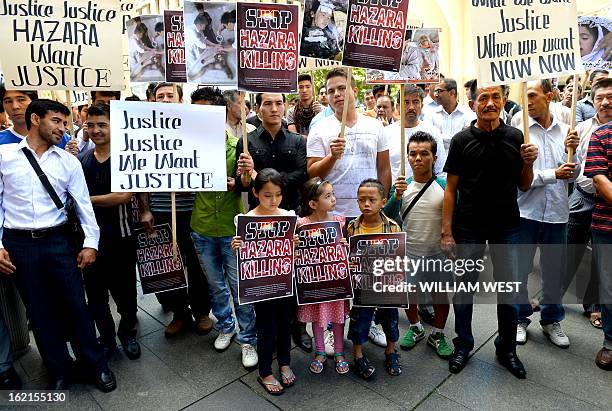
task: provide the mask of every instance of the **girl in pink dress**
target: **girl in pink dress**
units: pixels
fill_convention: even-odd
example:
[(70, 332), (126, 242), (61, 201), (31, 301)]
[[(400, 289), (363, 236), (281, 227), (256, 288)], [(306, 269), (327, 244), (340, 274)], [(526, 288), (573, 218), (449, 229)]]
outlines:
[[(345, 358), (344, 349), (344, 326), (345, 318), (349, 311), (349, 300), (343, 300), (298, 306), (298, 320), (305, 323), (311, 321), (315, 342), (315, 356), (309, 368), (312, 373), (318, 374), (322, 372), (326, 363), (326, 358), (324, 340), (324, 328), (331, 322), (334, 338), (334, 347), (335, 369), (340, 374), (346, 374), (349, 370), (349, 365)], [(297, 222), (298, 227), (304, 224), (328, 221), (339, 221), (343, 227), (345, 220), (345, 216), (334, 216), (331, 212), (335, 207), (336, 202), (332, 185), (327, 181), (317, 177), (307, 180), (303, 188), (302, 196), (301, 217)], [(345, 239), (341, 240), (346, 243)]]

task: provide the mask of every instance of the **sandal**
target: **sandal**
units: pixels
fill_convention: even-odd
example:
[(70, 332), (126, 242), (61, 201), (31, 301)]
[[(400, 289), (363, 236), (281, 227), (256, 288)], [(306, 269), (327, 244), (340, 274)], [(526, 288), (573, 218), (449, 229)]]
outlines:
[[(324, 352), (320, 352), (316, 351), (314, 359), (311, 362), (309, 368), (310, 372), (314, 374), (321, 374), (324, 369), (326, 365), (326, 355)], [(322, 357), (323, 359), (322, 360), (317, 357)]]
[[(258, 376), (257, 379), (258, 383), (262, 386), (267, 393), (274, 396), (278, 396), (283, 394), (284, 393), (284, 389), (280, 383), (275, 378), (274, 382), (265, 382), (262, 377)], [(280, 390), (276, 391), (272, 391), (269, 387), (278, 387), (279, 385), (281, 386)]]
[(339, 360), (338, 357), (345, 357), (345, 353), (344, 352), (340, 352), (338, 353), (334, 353), (335, 361), (335, 370), (338, 374), (342, 375), (348, 373), (350, 369), (349, 364), (346, 360), (347, 359)]
[(360, 358), (355, 360), (355, 371), (358, 376), (365, 380), (369, 379), (373, 376), (375, 372), (375, 368), (365, 355)]
[[(591, 313), (590, 320), (591, 325), (596, 328), (598, 329), (602, 329), (603, 325), (603, 320), (602, 322), (601, 314), (597, 315), (597, 313)], [(595, 314), (596, 314), (596, 316), (592, 315)]]
[(385, 354), (386, 359), (385, 364), (386, 369), (389, 375), (393, 376), (397, 376), (401, 375), (402, 371), (399, 359), (400, 359), (400, 355), (396, 352), (389, 354)]
[(296, 377), (291, 368), (287, 368), (289, 369), (285, 371), (280, 370), (280, 374), (281, 378), (280, 384), (285, 388), (287, 388), (292, 387), (295, 383)]

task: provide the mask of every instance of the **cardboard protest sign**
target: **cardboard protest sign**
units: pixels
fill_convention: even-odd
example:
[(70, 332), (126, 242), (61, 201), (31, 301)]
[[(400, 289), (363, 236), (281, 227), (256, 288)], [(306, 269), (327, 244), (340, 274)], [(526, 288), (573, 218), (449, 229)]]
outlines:
[(137, 245), (136, 253), (137, 259), (137, 267), (142, 288), (143, 294), (147, 294), (167, 291), (175, 289), (187, 287), (187, 283), (184, 266), (180, 253), (177, 248), (178, 258), (174, 259), (173, 254), (173, 250), (171, 229), (169, 224), (155, 225), (155, 231), (152, 235), (147, 233), (141, 228), (135, 230)]
[(342, 53), (344, 46), (345, 31), (347, 18), (348, 0), (305, 0), (304, 5), (304, 16), (302, 26), (300, 46), (300, 56), (313, 58), (319, 60), (328, 60), (340, 62), (342, 59)]
[(342, 236), (342, 229), (339, 221), (307, 224), (301, 226), (297, 232), (300, 240), (299, 244), (295, 249), (295, 273), (296, 293), (299, 306), (300, 305), (347, 299), (353, 298), (352, 289), (348, 264), (347, 250), (341, 242)]
[(187, 83), (186, 71), (184, 35), (183, 11), (170, 11), (166, 10), (164, 13), (164, 23), (166, 62), (166, 81), (176, 83)]
[(191, 83), (218, 85), (230, 85), (236, 87), (237, 83), (237, 66), (235, 26), (236, 22), (236, 2), (204, 2), (184, 1), (185, 42), (187, 80)]
[(610, 18), (601, 16), (583, 16), (578, 18), (579, 43), (580, 53), (584, 67), (587, 69), (593, 69), (598, 68), (608, 70), (612, 70), (612, 57), (606, 58), (603, 44), (605, 36), (609, 37), (612, 30), (612, 21)]
[(213, 106), (117, 101), (111, 101), (111, 130), (113, 137), (111, 141), (111, 164), (112, 168), (111, 185), (111, 192), (161, 192), (226, 191), (225, 107)]
[(342, 61), (342, 65), (390, 71), (399, 71), (404, 43), (408, 8), (408, 0), (350, 0), (349, 3), (344, 52)]
[(149, 15), (145, 16), (138, 16), (129, 21), (127, 25), (127, 30), (129, 41), (128, 47), (129, 51), (130, 79), (131, 82), (161, 82), (165, 81), (166, 75), (165, 71), (166, 67), (164, 29), (163, 17), (160, 15)]
[(282, 4), (242, 3), (238, 3), (238, 22), (237, 26), (238, 34), (238, 88), (245, 91), (256, 92), (292, 93), (297, 91), (297, 72), (299, 60), (298, 53), (298, 36), (299, 6)]
[(299, 61), (298, 70), (316, 70), (322, 68), (331, 68), (342, 64), (338, 61), (319, 59), (312, 58), (300, 57)]
[(473, 0), (470, 5), (474, 46), (474, 55), (479, 85), (507, 84), (515, 82), (555, 77), (563, 75), (579, 73), (583, 71), (578, 40), (576, 0), (564, 0), (562, 5), (555, 1)]
[(406, 308), (408, 304), (408, 296), (406, 287), (406, 277), (404, 271), (385, 270), (385, 261), (395, 261), (397, 256), (403, 258), (405, 254), (405, 247), (406, 233), (391, 233), (387, 234), (368, 234), (356, 235), (349, 238), (349, 259), (352, 265), (351, 274), (354, 295), (353, 306), (388, 307)]
[(6, 89), (64, 90), (68, 89), (101, 90), (119, 90), (125, 88), (121, 60), (121, 50), (117, 45), (121, 43), (122, 20), (117, 0), (99, 0), (95, 2), (54, 0), (2, 0), (0, 4), (0, 47), (2, 54), (2, 68), (6, 77)]
[(245, 304), (285, 297), (293, 295), (294, 238), (297, 216), (252, 216), (238, 215), (237, 220), (237, 235), (241, 237), (243, 243), (241, 248), (237, 250), (238, 284), (238, 296), (240, 304)]
[(128, 45), (129, 41), (129, 37), (127, 34), (127, 25), (130, 20), (135, 16), (134, 4), (133, 0), (120, 0), (120, 10), (122, 18), (122, 62), (125, 80), (130, 78), (129, 52)]
[(440, 79), (440, 66), (439, 57), (440, 53), (439, 34), (439, 29), (418, 28), (420, 29), (410, 29), (406, 31), (406, 39), (402, 56), (399, 72), (393, 72), (380, 70), (366, 69), (366, 83), (371, 84), (392, 84), (415, 83), (438, 83)]

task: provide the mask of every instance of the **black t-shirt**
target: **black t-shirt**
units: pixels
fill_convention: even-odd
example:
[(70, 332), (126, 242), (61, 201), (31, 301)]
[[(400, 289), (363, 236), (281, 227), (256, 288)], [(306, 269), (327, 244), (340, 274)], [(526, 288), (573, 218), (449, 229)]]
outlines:
[[(131, 207), (129, 203), (113, 207), (99, 207), (93, 206), (93, 208), (97, 222), (100, 228), (101, 241), (130, 236), (133, 228), (131, 224)], [(94, 155), (94, 149), (80, 153), (78, 158), (81, 162), (86, 182), (90, 196), (103, 195), (111, 193), (111, 175), (110, 158), (100, 164)]]
[(523, 136), (521, 130), (502, 124), (491, 133), (478, 129), (473, 121), (470, 127), (458, 133), (452, 138), (444, 171), (459, 177), (458, 188), (458, 195), (453, 222), (454, 227), (479, 232), (493, 233), (518, 227), (520, 215), (517, 201), (518, 187), (523, 164), (520, 152)]

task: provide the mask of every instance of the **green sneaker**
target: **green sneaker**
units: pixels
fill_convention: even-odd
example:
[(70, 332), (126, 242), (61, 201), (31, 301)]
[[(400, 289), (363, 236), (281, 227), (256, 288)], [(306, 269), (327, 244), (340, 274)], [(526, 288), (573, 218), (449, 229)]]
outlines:
[(445, 336), (442, 332), (434, 333), (430, 334), (426, 343), (435, 350), (437, 355), (442, 358), (447, 360), (453, 353), (453, 349), (448, 345), (446, 341)]
[(415, 347), (417, 343), (425, 338), (425, 330), (416, 326), (410, 326), (408, 330), (405, 334), (400, 341), (400, 347), (404, 350), (409, 350)]

